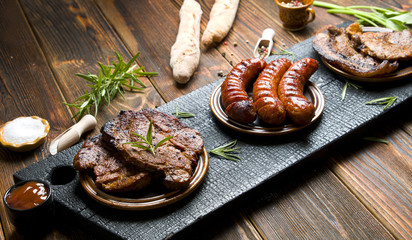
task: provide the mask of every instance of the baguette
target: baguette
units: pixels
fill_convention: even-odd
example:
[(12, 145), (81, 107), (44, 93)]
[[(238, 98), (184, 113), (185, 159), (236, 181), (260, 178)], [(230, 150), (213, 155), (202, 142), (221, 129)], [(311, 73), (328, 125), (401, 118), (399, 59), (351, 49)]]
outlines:
[(202, 11), (199, 3), (193, 0), (184, 0), (180, 10), (180, 22), (177, 36), (174, 44), (171, 49), (171, 54), (170, 65), (173, 71), (173, 77), (175, 81), (181, 84), (187, 83), (199, 65), (200, 57), (199, 38), (200, 40), (200, 22)]
[(207, 48), (213, 43), (217, 43), (222, 41), (226, 36), (230, 30), (233, 24), (237, 11), (240, 0), (216, 0), (211, 10), (210, 15), (209, 21), (205, 30), (202, 36), (201, 43), (203, 47)]

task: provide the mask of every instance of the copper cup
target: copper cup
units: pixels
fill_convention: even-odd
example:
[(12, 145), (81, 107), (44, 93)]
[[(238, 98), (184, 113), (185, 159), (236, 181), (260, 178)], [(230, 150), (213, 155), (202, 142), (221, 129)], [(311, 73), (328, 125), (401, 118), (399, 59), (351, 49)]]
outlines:
[[(279, 16), (282, 22), (285, 29), (292, 31), (297, 31), (303, 29), (306, 25), (314, 20), (316, 16), (315, 11), (310, 7), (314, 0), (301, 0), (302, 5), (296, 6), (289, 6), (294, 4), (296, 0), (275, 0), (276, 3), (279, 9)], [(290, 3), (290, 5), (287, 4)]]

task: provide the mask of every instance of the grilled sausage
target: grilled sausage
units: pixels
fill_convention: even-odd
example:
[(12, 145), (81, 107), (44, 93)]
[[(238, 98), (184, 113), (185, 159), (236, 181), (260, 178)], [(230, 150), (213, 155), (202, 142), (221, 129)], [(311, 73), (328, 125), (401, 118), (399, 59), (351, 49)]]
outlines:
[(265, 61), (261, 59), (256, 58), (254, 59), (250, 59), (244, 60), (237, 64), (230, 72), (221, 86), (221, 96), (222, 104), (226, 114), (232, 119), (238, 122), (243, 123), (252, 123), (256, 118), (256, 112), (254, 108), (252, 100), (248, 96), (246, 92), (246, 88), (251, 82), (255, 80), (259, 73), (263, 70), (266, 65)]
[(318, 63), (316, 60), (309, 58), (304, 58), (293, 64), (284, 75), (279, 84), (278, 90), (278, 94), (280, 99), (284, 105), (287, 115), (293, 122), (297, 124), (304, 125), (309, 123), (313, 117), (315, 113), (315, 108), (313, 104), (303, 95), (303, 90), (306, 83), (312, 74), (316, 71), (318, 67)]
[(262, 120), (266, 123), (273, 125), (278, 125), (284, 122), (286, 116), (286, 112), (284, 108), (283, 104), (278, 97), (278, 86), (281, 79), (284, 74), (289, 68), (292, 64), (291, 61), (285, 58), (280, 58), (269, 63), (260, 74), (253, 86), (253, 98), (254, 106), (261, 120)]

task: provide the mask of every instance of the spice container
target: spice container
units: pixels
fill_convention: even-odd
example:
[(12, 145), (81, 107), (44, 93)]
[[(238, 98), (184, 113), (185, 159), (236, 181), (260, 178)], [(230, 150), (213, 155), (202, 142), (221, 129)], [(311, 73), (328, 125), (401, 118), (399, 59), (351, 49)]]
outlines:
[(37, 180), (29, 180), (20, 182), (14, 185), (6, 191), (3, 200), (8, 216), (18, 232), (23, 235), (26, 235), (32, 237), (41, 235), (50, 230), (53, 222), (54, 214), (54, 207), (52, 193), (50, 186), (46, 181), (35, 179)]
[(0, 128), (0, 141), (3, 146), (11, 150), (20, 152), (27, 151), (34, 149), (41, 145), (44, 141), (50, 129), (50, 126), (47, 120), (41, 118), (36, 116), (31, 116), (29, 117), (20, 117), (6, 123)]

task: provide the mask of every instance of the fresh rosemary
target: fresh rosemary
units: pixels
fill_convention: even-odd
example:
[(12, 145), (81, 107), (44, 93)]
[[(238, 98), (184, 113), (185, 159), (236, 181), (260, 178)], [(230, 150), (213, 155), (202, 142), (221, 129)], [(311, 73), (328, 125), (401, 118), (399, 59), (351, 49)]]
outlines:
[[(151, 120), (150, 122), (146, 137), (144, 137), (141, 135), (137, 133), (132, 132), (132, 134), (137, 136), (142, 139), (142, 141), (132, 142), (128, 142), (123, 144), (131, 144), (131, 146), (141, 148), (150, 151), (154, 156), (155, 154), (155, 150), (164, 143), (173, 137), (174, 136), (170, 136), (165, 138), (160, 141), (155, 145), (152, 144), (153, 136), (153, 124)], [(142, 144), (146, 144), (147, 145), (142, 145)]]
[(278, 52), (272, 52), (272, 55), (288, 55), (292, 56), (292, 62), (294, 61), (295, 55), (294, 53), (286, 50), (280, 47), (277, 47), (281, 50)]
[(235, 140), (231, 142), (221, 146), (209, 151), (211, 153), (222, 157), (229, 160), (236, 161), (241, 160), (241, 158), (235, 154), (239, 153), (240, 148), (235, 148), (237, 141), (238, 140)]
[(362, 88), (362, 86), (355, 84), (352, 83), (347, 80), (346, 81), (346, 82), (343, 88), (341, 96), (342, 101), (344, 100), (346, 96), (346, 92), (348, 87), (352, 87), (356, 89)]
[(397, 99), (398, 98), (394, 96), (392, 97), (385, 97), (372, 100), (365, 103), (365, 104), (369, 105), (374, 104), (380, 105), (384, 105), (386, 106), (382, 109), (385, 110), (393, 104)]
[[(67, 106), (77, 108), (78, 112), (72, 117), (74, 118), (78, 117), (79, 119), (86, 113), (90, 114), (94, 107), (94, 115), (97, 115), (99, 107), (104, 103), (110, 106), (110, 101), (114, 99), (118, 93), (123, 96), (124, 88), (126, 87), (130, 89), (130, 91), (136, 90), (141, 91), (146, 87), (144, 83), (139, 80), (137, 77), (158, 75), (154, 72), (144, 72), (144, 66), (137, 68), (136, 64), (132, 65), (139, 55), (139, 52), (126, 63), (118, 52), (115, 52), (118, 62), (116, 63), (112, 61), (112, 65), (104, 65), (98, 61), (100, 67), (98, 75), (92, 74), (84, 74), (76, 73), (75, 75), (80, 77), (90, 83), (86, 85), (91, 88), (89, 92), (87, 89), (85, 94), (79, 97), (72, 103), (65, 103)], [(135, 86), (136, 82), (140, 87)]]
[(195, 117), (195, 114), (187, 112), (179, 112), (177, 105), (176, 107), (176, 111), (173, 113), (172, 114), (177, 118), (186, 118)]
[(380, 138), (370, 137), (365, 137), (362, 139), (369, 141), (377, 142), (382, 143), (389, 144), (389, 142), (385, 140)]

